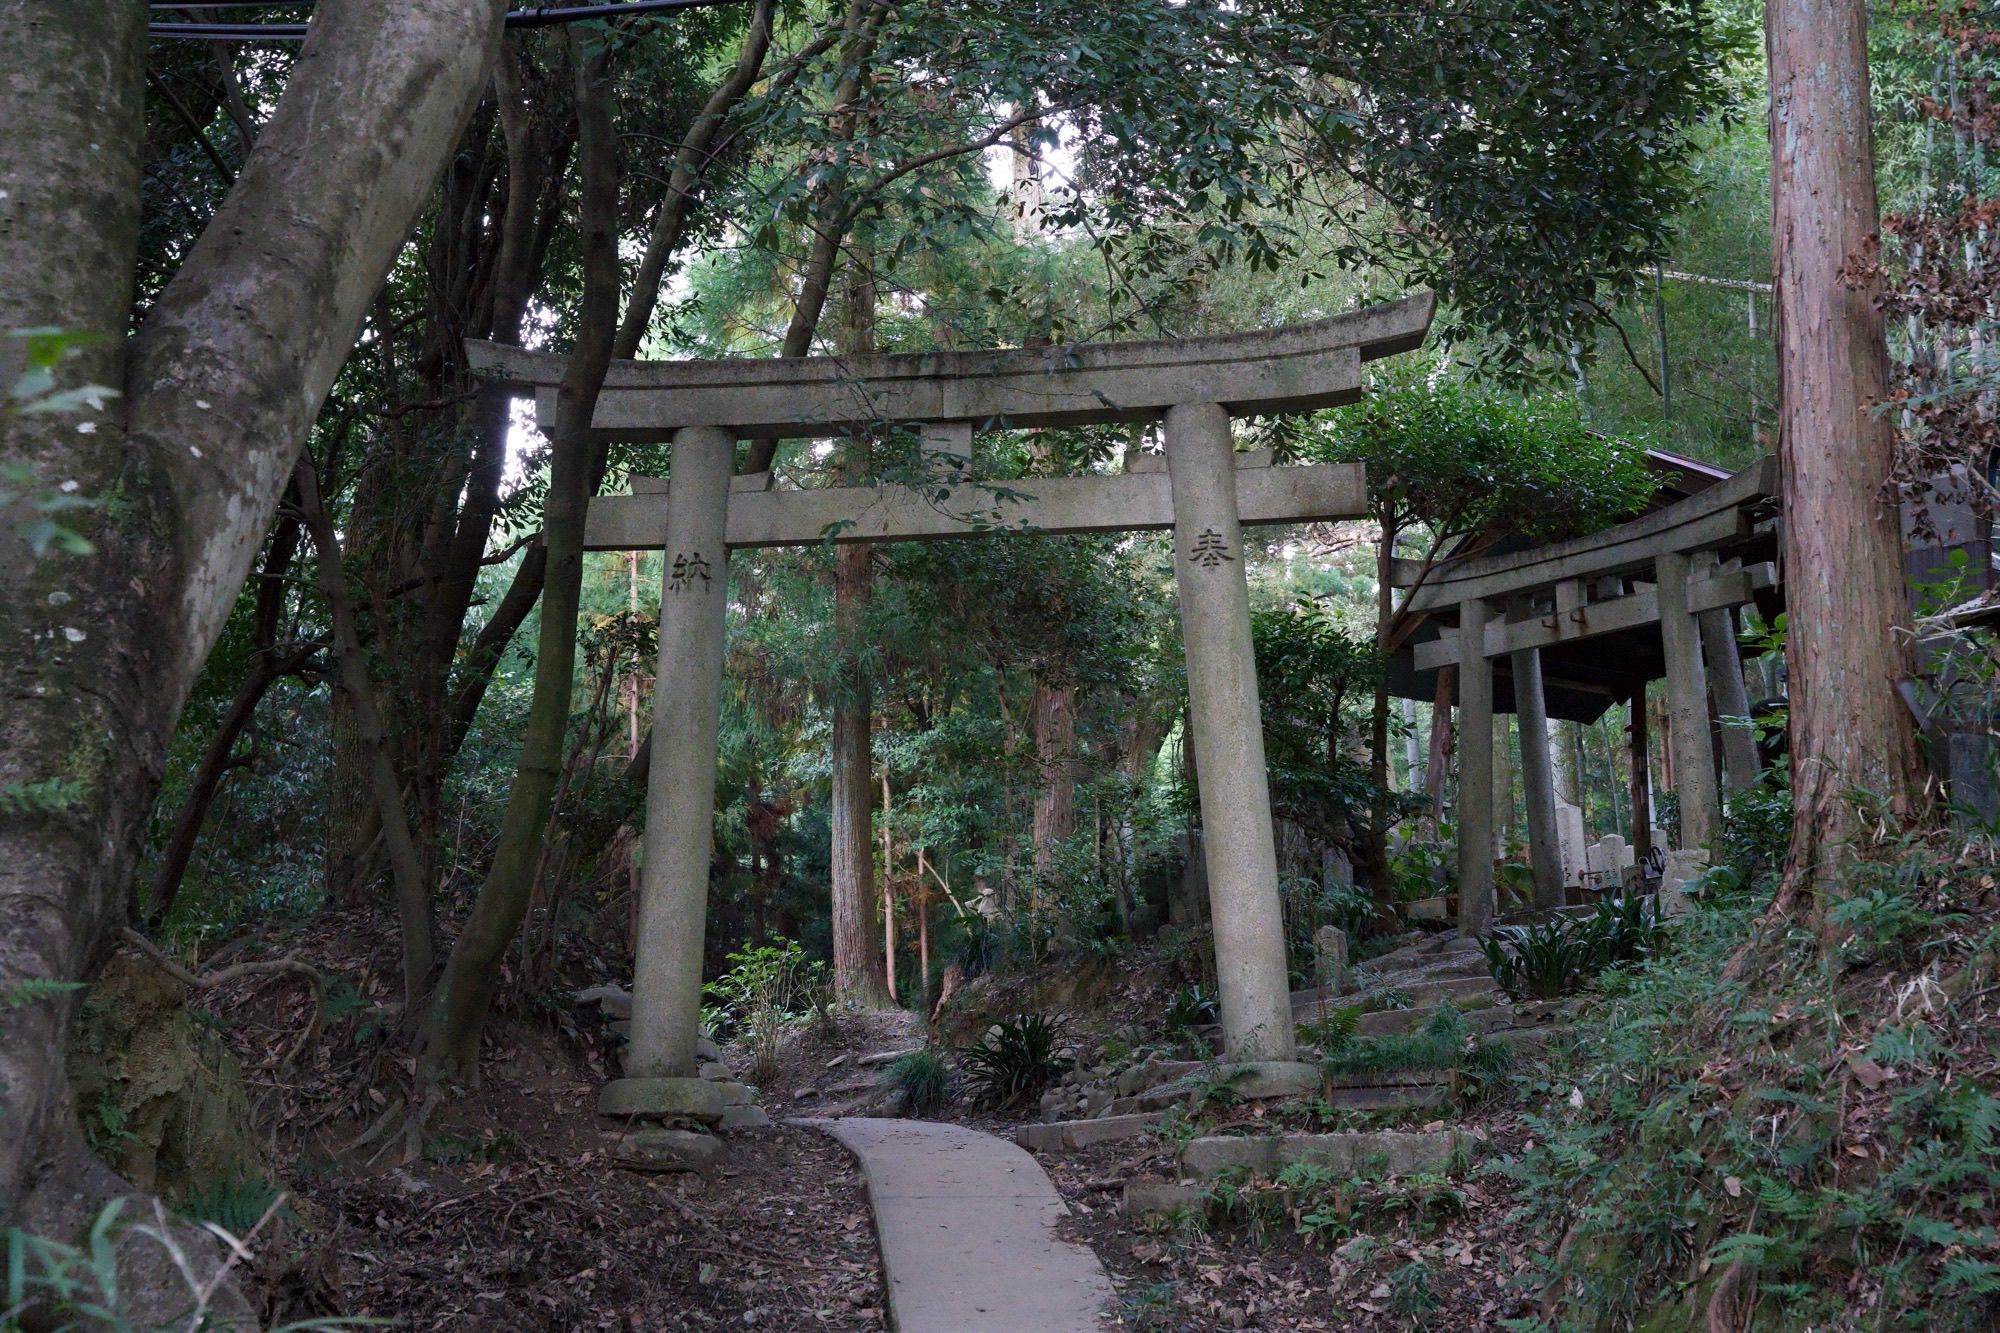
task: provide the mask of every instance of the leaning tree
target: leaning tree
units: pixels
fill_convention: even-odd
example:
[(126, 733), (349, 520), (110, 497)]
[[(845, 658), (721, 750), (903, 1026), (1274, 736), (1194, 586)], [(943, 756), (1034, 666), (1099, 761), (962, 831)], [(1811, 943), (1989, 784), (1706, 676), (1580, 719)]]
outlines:
[[(135, 327), (148, 7), (139, 0), (89, 6), (8, 0), (0, 4), (0, 229), (0, 327), (89, 335), (55, 367), (25, 365), (32, 339), (11, 341), (0, 374), (10, 385), (45, 368), (60, 386), (104, 385), (119, 392), (74, 403), (79, 409), (0, 416), (0, 456), (14, 497), (0, 535), (0, 651), (8, 686), (0, 724), (0, 1219), (59, 1235), (124, 1187), (84, 1147), (64, 1073), (63, 1034), (73, 1001), (64, 984), (86, 975), (118, 915), (176, 717), (259, 549), (310, 424), (488, 75), (504, 0), (323, 0), (291, 81), (224, 202)], [(95, 501), (63, 515), (78, 540), (71, 555), (34, 555), (36, 512), (63, 494)]]

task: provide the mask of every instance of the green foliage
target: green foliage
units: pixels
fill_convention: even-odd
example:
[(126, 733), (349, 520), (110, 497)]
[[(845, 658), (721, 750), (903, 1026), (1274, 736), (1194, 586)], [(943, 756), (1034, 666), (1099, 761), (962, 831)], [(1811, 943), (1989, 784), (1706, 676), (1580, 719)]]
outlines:
[(1326, 1007), (1321, 1018), (1314, 1023), (1299, 1026), (1298, 1033), (1303, 1039), (1329, 1049), (1343, 1047), (1358, 1034), (1359, 1019), (1363, 1011), (1361, 1005)]
[(1409, 838), (1389, 854), (1389, 876), (1399, 901), (1408, 902), (1434, 896), (1439, 892), (1439, 872), (1447, 870), (1452, 866), (1453, 854), (1448, 845), (1449, 828), (1441, 828), (1439, 839)]
[(0, 1011), (16, 1008), (84, 989), (84, 983), (47, 978), (28, 977), (16, 980), (0, 988)]
[(1781, 872), (1790, 848), (1792, 818), (1792, 800), (1788, 764), (1783, 761), (1766, 769), (1755, 786), (1733, 793), (1726, 804), (1720, 863), (1733, 868), (1746, 882), (1766, 885)]
[(1032, 1101), (1072, 1066), (1073, 1061), (1059, 1053), (1061, 1034), (1058, 1025), (1046, 1015), (1028, 1012), (995, 1024), (981, 1042), (960, 1050), (967, 1080), (977, 1100), (998, 1110), (1015, 1109)]
[(897, 1094), (902, 1112), (910, 1116), (929, 1117), (948, 1106), (954, 1098), (951, 1072), (940, 1052), (927, 1048), (905, 1053), (889, 1065), (885, 1078)]
[[(61, 777), (28, 782), (0, 785), (0, 814), (21, 815), (40, 813), (59, 813), (72, 808), (81, 802), (88, 790), (88, 784), (81, 778)], [(4, 503), (4, 497), (0, 497), (0, 504)]]
[(260, 1176), (218, 1177), (180, 1201), (178, 1212), (194, 1220), (213, 1224), (234, 1235), (245, 1235), (275, 1208), (287, 1213), (281, 1203), (281, 1193), (273, 1183)]
[(1628, 894), (1602, 900), (1593, 916), (1579, 917), (1557, 914), (1530, 924), (1498, 927), (1480, 941), (1496, 983), (1514, 999), (1554, 999), (1579, 992), (1605, 969), (1627, 965), (1644, 958), (1657, 947), (1665, 921), (1655, 900), (1640, 894)]
[(1417, 525), (1427, 530), (1426, 549), (1434, 554), (1446, 540), (1498, 524), (1532, 541), (1553, 540), (1609, 526), (1635, 513), (1655, 486), (1640, 445), (1591, 432), (1573, 400), (1550, 396), (1523, 398), (1442, 381), (1375, 386), (1362, 401), (1308, 425), (1296, 447), (1314, 461), (1363, 463), (1368, 469), (1371, 510), (1392, 544)]
[(1169, 1036), (1186, 1037), (1199, 1028), (1219, 1022), (1219, 1004), (1216, 996), (1199, 984), (1191, 984), (1176, 991), (1170, 998), (1163, 1017), (1163, 1029)]
[(1350, 811), (1365, 811), (1378, 798), (1395, 804), (1408, 798), (1375, 791), (1367, 765), (1354, 757), (1346, 741), (1358, 724), (1384, 666), (1369, 640), (1343, 627), (1340, 610), (1330, 599), (1300, 596), (1288, 608), (1253, 610), (1252, 630), (1273, 811), (1325, 841), (1340, 842), (1351, 836)]
[(1431, 1272), (1421, 1259), (1413, 1259), (1391, 1273), (1389, 1283), (1390, 1290), (1389, 1309), (1402, 1318), (1413, 1328), (1425, 1326), (1428, 1316), (1440, 1303), (1433, 1289)]
[(721, 1040), (740, 1037), (751, 1049), (750, 1077), (758, 1083), (768, 1082), (777, 1072), (781, 1037), (785, 1030), (809, 1017), (824, 995), (828, 984), (824, 962), (808, 959), (799, 943), (781, 938), (769, 944), (744, 947), (727, 955), (731, 968), (704, 988), (715, 1003), (703, 1009), (704, 1024)]
[[(102, 341), (102, 335), (73, 333), (56, 328), (40, 327), (8, 331), (8, 338), (24, 349), (24, 367), (0, 403), (0, 422), (11, 416), (100, 412), (119, 391), (101, 385), (86, 384), (68, 389), (57, 388), (56, 368), (75, 348)], [(27, 514), (15, 523), (15, 533), (38, 559), (53, 547), (72, 557), (93, 554), (95, 546), (59, 516), (95, 507), (98, 500), (78, 493), (78, 482), (68, 479), (51, 486), (38, 484), (38, 468), (23, 460), (0, 461), (0, 510), (21, 503)], [(95, 430), (95, 422), (84, 422), (78, 429)]]
[[(4, 1258), (4, 1288), (0, 1288), (0, 1328), (14, 1330), (24, 1315), (33, 1317), (32, 1327), (58, 1333), (171, 1333), (211, 1327), (217, 1286), (198, 1276), (202, 1270), (184, 1235), (161, 1210), (151, 1221), (128, 1216), (129, 1200), (120, 1198), (104, 1204), (75, 1244), (10, 1228), (0, 1235), (0, 1258)], [(156, 1247), (162, 1254), (149, 1257), (163, 1273), (177, 1275), (186, 1285), (180, 1308), (155, 1309), (143, 1320), (133, 1318), (121, 1298), (122, 1254), (129, 1245)], [(355, 1317), (319, 1317), (272, 1326), (272, 1333), (303, 1333), (375, 1325), (381, 1321)], [(279, 1198), (273, 1193), (240, 1232), (211, 1219), (204, 1221), (241, 1241)], [(248, 1215), (254, 1192), (246, 1185), (230, 1201), (231, 1216), (238, 1221)], [(174, 1299), (162, 1289), (155, 1299)]]
[[(1768, 902), (1759, 894), (1691, 913), (1650, 960), (1605, 977), (1605, 1000), (1584, 1025), (1571, 1061), (1529, 1089), (1531, 1146), (1506, 1168), (1518, 1180), (1528, 1230), (1547, 1239), (1539, 1262), (1555, 1276), (1559, 1315), (1604, 1328), (1646, 1312), (1698, 1325), (1717, 1279), (1735, 1262), (1778, 1328), (1849, 1327), (1861, 1309), (1870, 1328), (1988, 1329), (2000, 1295), (2000, 1235), (1995, 1232), (1992, 1182), (2000, 1176), (2000, 1099), (1995, 1099), (1991, 1019), (1942, 998), (1961, 968), (1988, 985), (1993, 932), (1932, 927), (1921, 975), (1879, 978), (1824, 963), (1811, 933), (1777, 934), (1750, 967), (1731, 966)], [(1888, 849), (1886, 875), (1904, 881), (1906, 910), (1935, 911), (1991, 874), (1987, 852), (1916, 841)], [(1900, 922), (1874, 964), (1902, 963)]]
[(1382, 1245), (1374, 1233), (1402, 1233), (1418, 1237), (1429, 1235), (1467, 1209), (1467, 1196), (1449, 1177), (1434, 1172), (1391, 1178), (1366, 1172), (1348, 1175), (1313, 1157), (1286, 1163), (1270, 1179), (1231, 1170), (1206, 1182), (1182, 1225), (1231, 1230), (1252, 1246), (1264, 1246), (1288, 1223), (1292, 1231), (1311, 1244), (1336, 1245), (1355, 1235), (1369, 1237), (1348, 1262), (1364, 1265)]

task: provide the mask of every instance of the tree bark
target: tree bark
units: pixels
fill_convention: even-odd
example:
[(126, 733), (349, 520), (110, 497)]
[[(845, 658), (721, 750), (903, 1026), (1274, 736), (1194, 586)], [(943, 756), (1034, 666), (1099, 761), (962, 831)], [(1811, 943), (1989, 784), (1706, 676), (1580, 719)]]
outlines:
[(1075, 787), (1078, 762), (1074, 687), (1038, 680), (1032, 697), (1030, 724), (1040, 782), (1032, 814), (1033, 868), (1037, 878), (1049, 869), (1059, 845), (1074, 835), (1076, 826)]
[(1794, 819), (1780, 907), (1808, 911), (1823, 923), (1826, 904), (1841, 893), (1838, 866), (1854, 854), (1869, 822), (1854, 805), (1855, 792), (1871, 792), (1907, 818), (1924, 805), (1921, 765), (1913, 720), (1897, 695), (1897, 683), (1912, 674), (1898, 511), (1882, 491), (1892, 464), (1893, 422), (1876, 410), (1888, 392), (1885, 331), (1873, 284), (1847, 281), (1842, 270), (1875, 238), (1878, 223), (1867, 49), (1867, 9), (1862, 0), (1775, 0), (1765, 8), (1771, 106), (1773, 237), (1779, 380), (1778, 431), (1785, 519), (1783, 529)]
[(583, 538), (593, 453), (591, 423), (612, 353), (619, 304), (617, 142), (613, 123), (609, 36), (574, 27), (570, 34), (576, 81), (585, 281), (575, 339), (558, 391), (549, 488), (544, 503), (543, 540), (546, 568), (532, 698), (494, 861), (454, 944), (438, 989), (425, 1042), (424, 1061), (432, 1077), (477, 1082), (480, 1036), (499, 979), (500, 963), (516, 932), (533, 891), (549, 809), (558, 783), (573, 693), (577, 622), (584, 556)]
[[(870, 679), (860, 651), (872, 581), (873, 545), (864, 541), (839, 545), (835, 554), (834, 638), (840, 655), (839, 678), (832, 701), (831, 903), (835, 992), (841, 999), (872, 1007), (893, 1006), (882, 949), (876, 948), (878, 909), (871, 840), (872, 761)], [(874, 284), (858, 264), (848, 283), (845, 341), (851, 353), (872, 351)], [(852, 454), (843, 472), (850, 485), (866, 478), (866, 467)], [(867, 442), (858, 439), (847, 446), (858, 454)]]
[[(123, 339), (135, 282), (145, 8), (137, 3), (79, 6), (0, 0), (0, 178), (1, 328), (54, 326), (104, 337), (64, 366), (64, 378), (124, 386), (125, 397), (89, 414), (8, 419), (0, 459), (32, 465), (39, 484), (68, 482), (102, 502), (74, 524), (96, 545), (92, 556), (35, 561), (0, 527), (0, 635), (8, 685), (0, 720), (0, 789), (17, 785), (49, 797), (0, 817), (0, 989), (85, 976), (121, 906), (176, 717), (258, 551), (305, 435), (479, 88), (499, 30), (503, 0), (433, 0), (390, 6), (358, 0), (323, 0), (293, 75), (229, 196), (130, 341)], [(49, 1216), (71, 1216), (105, 1197), (97, 1185), (79, 1191), (65, 1156), (76, 1136), (61, 1054), (72, 999), (61, 993), (9, 1010), (0, 1036), (0, 1222), (36, 1207), (38, 1182), (64, 1194)]]
[(898, 1007), (900, 994), (897, 975), (897, 939), (894, 884), (894, 852), (892, 830), (892, 801), (889, 772), (885, 766), (881, 774), (883, 826), (882, 835), (883, 860), (881, 886), (885, 980), (888, 992)]
[(1433, 825), (1442, 820), (1452, 755), (1455, 750), (1452, 715), (1457, 673), (1455, 665), (1447, 665), (1440, 668), (1436, 676), (1430, 735), (1425, 771), (1427, 796), (1430, 806), (1430, 818)]

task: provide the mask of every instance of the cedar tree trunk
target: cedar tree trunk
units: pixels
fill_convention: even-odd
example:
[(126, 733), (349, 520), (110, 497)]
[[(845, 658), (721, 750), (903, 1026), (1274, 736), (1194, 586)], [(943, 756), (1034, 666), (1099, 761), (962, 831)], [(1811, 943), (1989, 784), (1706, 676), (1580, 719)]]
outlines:
[(1883, 321), (1871, 287), (1847, 282), (1842, 270), (1877, 234), (1877, 211), (1864, 0), (1775, 0), (1765, 9), (1770, 72), (1774, 260), (1779, 351), (1779, 448), (1782, 472), (1794, 811), (1792, 848), (1780, 903), (1813, 902), (1820, 917), (1866, 823), (1850, 798), (1859, 790), (1877, 794), (1904, 816), (1915, 814), (1922, 800), (1922, 775), (1913, 722), (1896, 688), (1911, 672), (1898, 511), (1882, 492), (1890, 470), (1893, 424), (1876, 409), (1887, 393), (1887, 356)]

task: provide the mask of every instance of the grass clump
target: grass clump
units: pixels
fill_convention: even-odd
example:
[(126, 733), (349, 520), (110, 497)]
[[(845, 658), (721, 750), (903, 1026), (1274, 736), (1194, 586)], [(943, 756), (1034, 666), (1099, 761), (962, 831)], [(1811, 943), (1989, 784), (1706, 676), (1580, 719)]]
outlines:
[(1635, 893), (1604, 900), (1589, 917), (1554, 916), (1533, 924), (1498, 927), (1480, 942), (1495, 982), (1515, 1001), (1556, 999), (1580, 992), (1605, 970), (1638, 962), (1656, 951), (1666, 922), (1655, 900)]
[(906, 1053), (890, 1064), (886, 1072), (886, 1079), (895, 1092), (903, 1115), (916, 1117), (929, 1117), (949, 1106), (955, 1096), (951, 1071), (943, 1056), (933, 1049), (925, 1048)]
[(1031, 1012), (994, 1024), (983, 1041), (960, 1051), (967, 1079), (977, 1099), (999, 1110), (1007, 1110), (1030, 1102), (1068, 1070), (1073, 1062), (1059, 1051), (1061, 1037), (1059, 1025), (1045, 1015)]
[(1485, 1079), (1498, 1076), (1511, 1066), (1511, 1050), (1499, 1043), (1482, 1041), (1471, 1031), (1462, 1013), (1449, 1004), (1442, 1005), (1420, 1026), (1406, 1033), (1371, 1036), (1350, 1035), (1325, 1047), (1321, 1067), (1327, 1075), (1442, 1070)]

